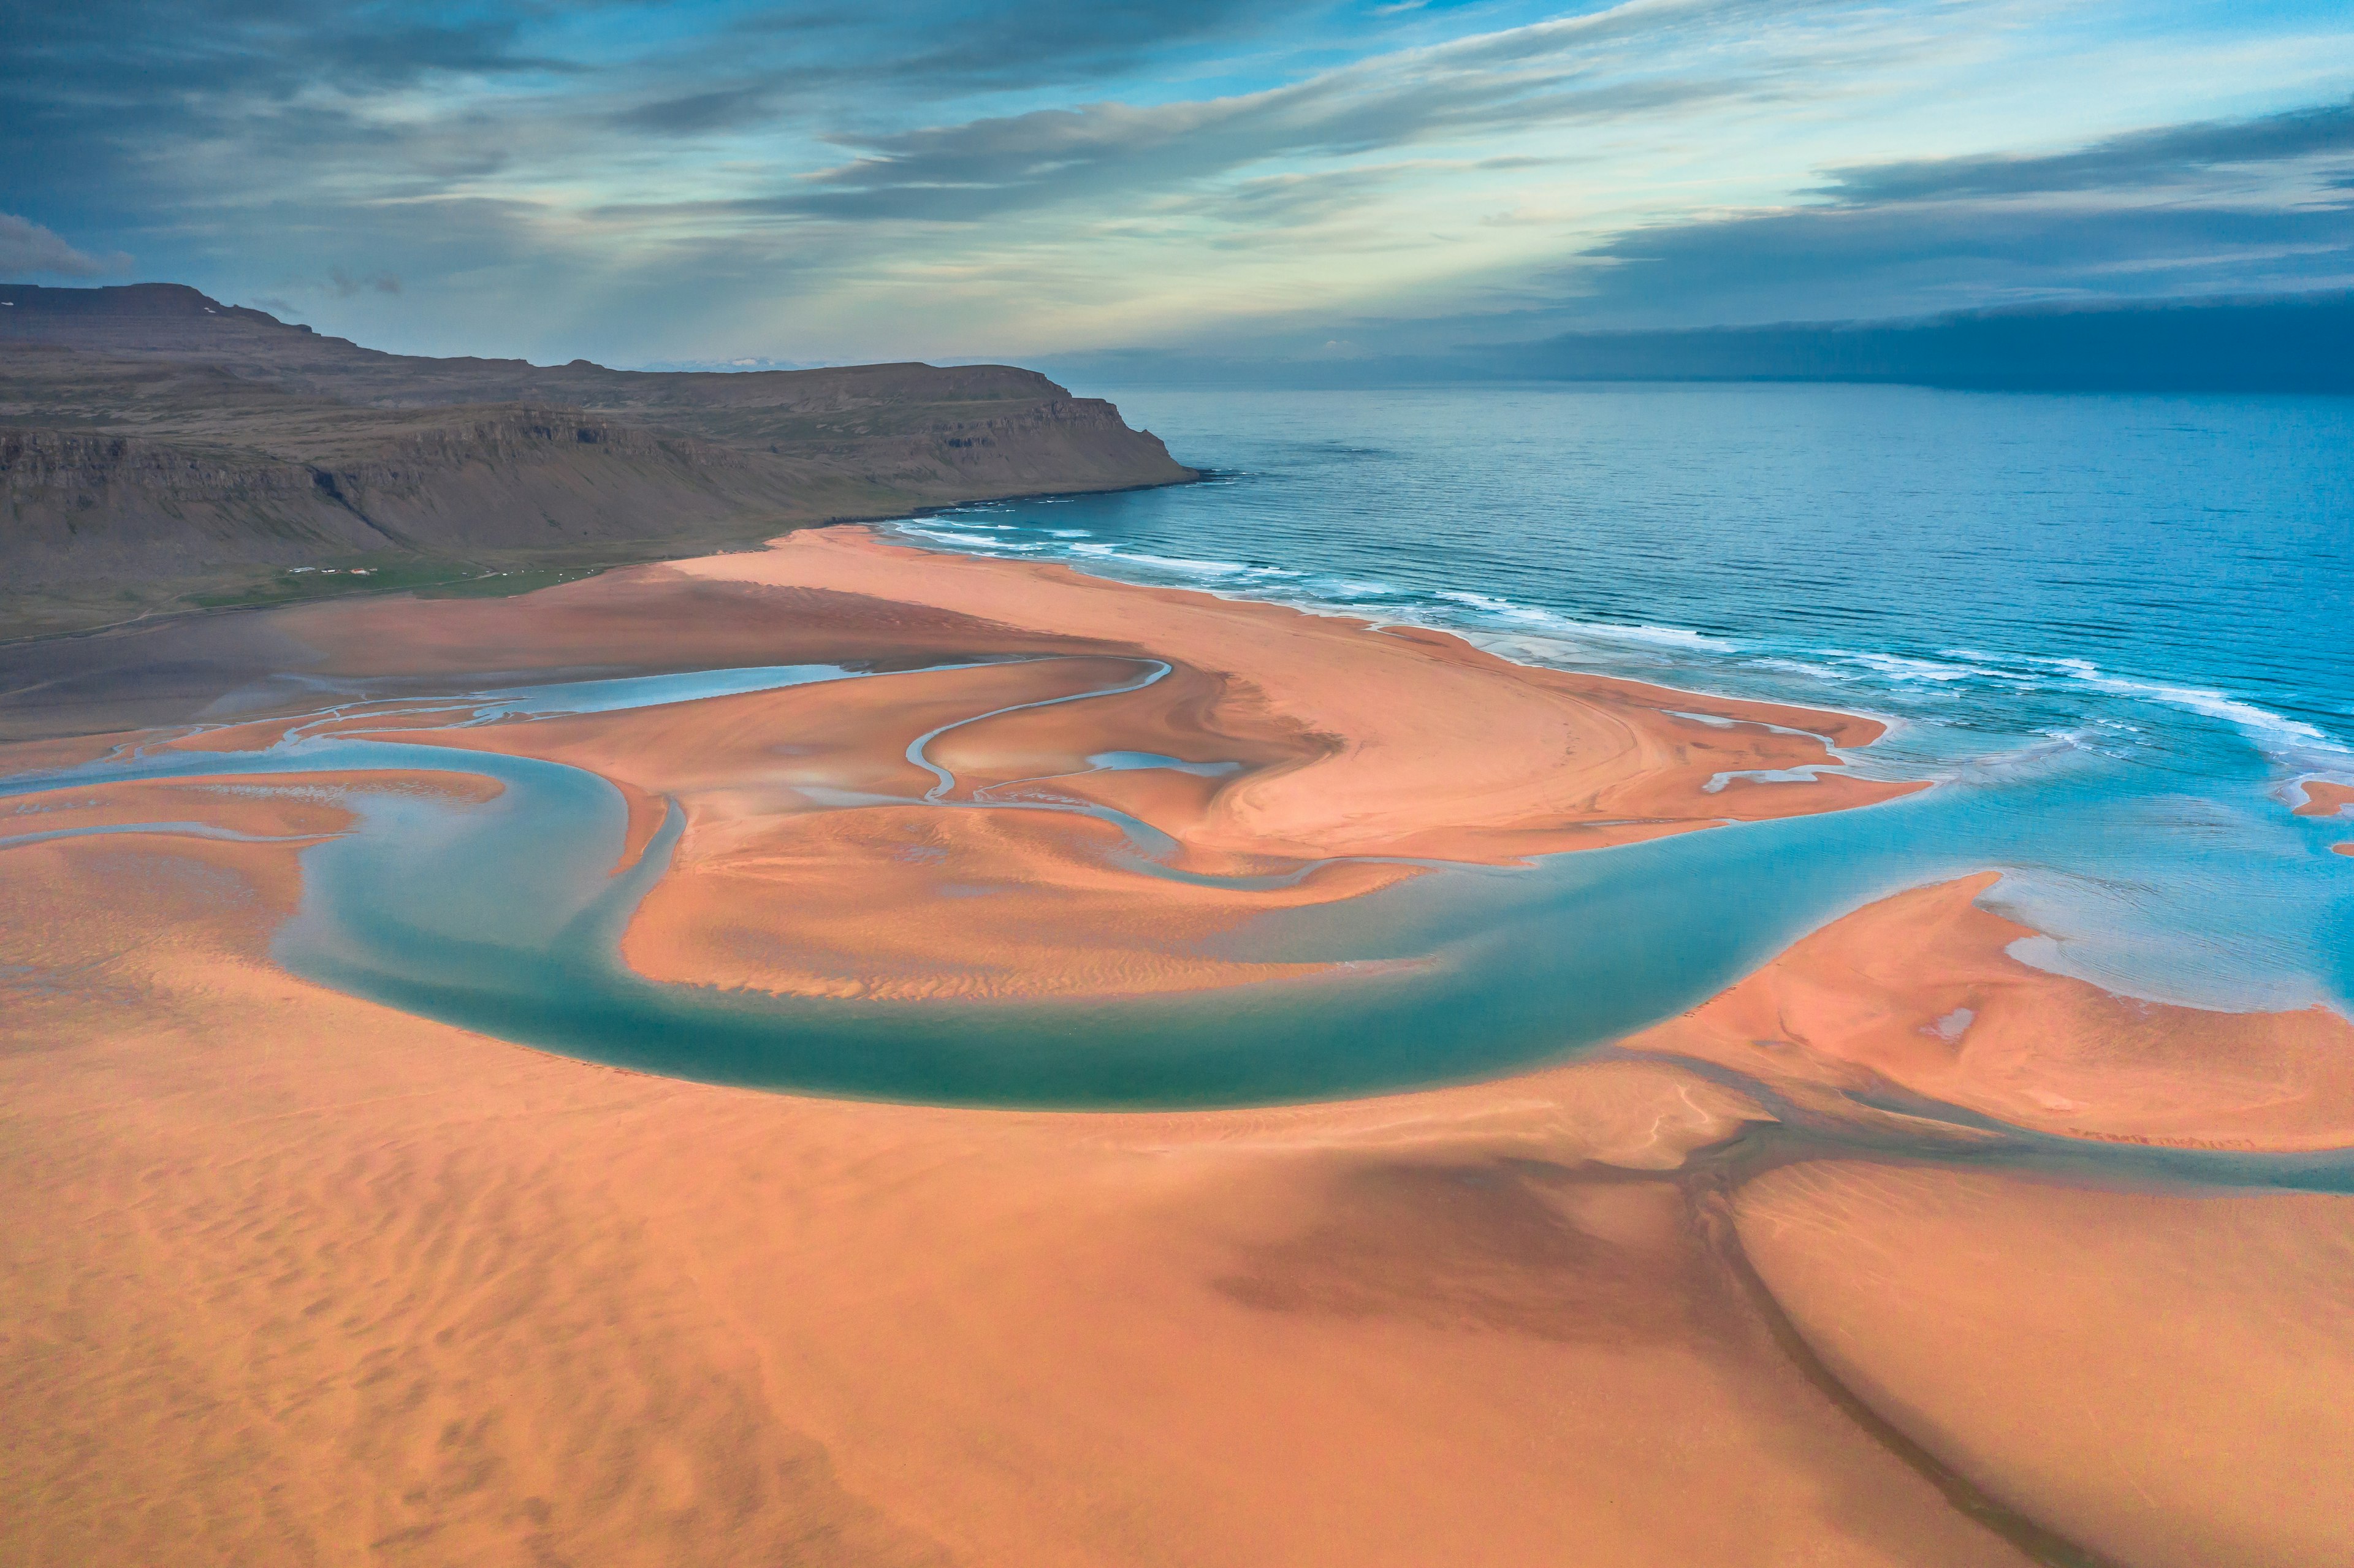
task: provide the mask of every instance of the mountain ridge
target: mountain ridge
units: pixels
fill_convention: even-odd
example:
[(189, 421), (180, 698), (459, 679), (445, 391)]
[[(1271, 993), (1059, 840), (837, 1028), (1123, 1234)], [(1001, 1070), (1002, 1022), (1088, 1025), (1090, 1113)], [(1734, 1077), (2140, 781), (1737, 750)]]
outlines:
[(1078, 397), (1040, 373), (1013, 366), (896, 365), (745, 373), (620, 371), (590, 364), (388, 355), (170, 283), (93, 289), (0, 285), (0, 636), (72, 629), (196, 603), (263, 602), (386, 582), (489, 587), (541, 575), (748, 544), (792, 527), (1020, 495), (1148, 487), (1197, 477), (1104, 400)]

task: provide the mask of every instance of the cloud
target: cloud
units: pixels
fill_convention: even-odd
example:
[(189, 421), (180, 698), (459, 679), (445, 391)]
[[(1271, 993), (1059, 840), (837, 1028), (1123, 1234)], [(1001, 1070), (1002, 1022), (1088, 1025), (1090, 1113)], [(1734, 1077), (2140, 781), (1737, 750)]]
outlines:
[(2011, 300), (2337, 286), (2354, 281), (2354, 209), (2165, 207), (1993, 209), (1980, 207), (1782, 212), (1644, 229), (1619, 237), (1586, 255), (1606, 265), (1583, 277), (1592, 316), (1713, 323), (1892, 315)]
[(762, 84), (690, 93), (643, 103), (613, 112), (610, 122), (625, 130), (661, 135), (687, 135), (737, 129), (771, 119), (776, 111), (777, 91), (771, 85)]
[(379, 273), (363, 277), (356, 277), (338, 264), (331, 268), (328, 276), (329, 287), (336, 297), (348, 299), (366, 291), (390, 295), (399, 295), (402, 291), (402, 283), (398, 277), (387, 273)]
[(2354, 160), (2354, 104), (2329, 104), (2237, 122), (2196, 122), (2137, 132), (2061, 154), (1898, 161), (1835, 169), (1823, 205), (1736, 212), (1631, 228), (1591, 248), (1563, 275), (1576, 299), (1563, 306), (1593, 321), (1746, 322), (1887, 315), (2012, 301), (2340, 287), (2354, 281), (2354, 185), (2332, 163)]
[(0, 211), (0, 273), (17, 278), (44, 275), (82, 279), (118, 275), (128, 271), (132, 259), (120, 253), (98, 257), (80, 250), (47, 227)]
[(15, 93), (29, 101), (65, 104), (92, 93), (135, 109), (164, 107), (173, 94), (187, 91), (210, 101), (284, 99), (321, 80), (344, 84), (344, 90), (403, 86), (433, 73), (490, 74), (573, 69), (564, 59), (517, 50), (523, 16), (488, 14), (451, 22), (441, 6), (397, 4), (312, 10), (280, 0), (88, 0), (68, 6), (15, 0), (1, 9), (10, 31)]
[(2143, 188), (2169, 184), (2222, 167), (2280, 163), (2329, 154), (2354, 156), (2354, 101), (2237, 122), (2201, 122), (2158, 128), (2110, 138), (2073, 153), (2041, 155), (1994, 155), (1907, 161), (1833, 169), (1822, 193), (1847, 206), (2076, 192), (2115, 187)]
[[(1772, 69), (1720, 61), (1712, 71), (1679, 71), (1674, 46), (1726, 31), (1810, 21), (1834, 37), (1847, 25), (1869, 25), (1880, 11), (1853, 0), (1630, 0), (1606, 10), (1370, 58), (1261, 91), (1157, 103), (1100, 102), (833, 138), (858, 154), (846, 162), (800, 175), (782, 191), (724, 201), (607, 207), (608, 216), (660, 214), (968, 223), (1066, 204), (1169, 191), (1274, 162), (1346, 159), (1441, 143), (1527, 132), (1532, 129), (1688, 113), (1711, 104), (1779, 99), (1804, 75), (1814, 38), (1801, 26), (1769, 42)], [(1486, 165), (1499, 171), (1542, 166), (1553, 159), (1502, 154)]]
[[(2353, 164), (2348, 102), (2220, 122), (2212, 104), (2284, 105), (2354, 69), (2354, 24), (2253, 18), (2219, 0), (2183, 0), (2159, 22), (2126, 17), (2123, 0), (1552, 0), (1581, 10), (1531, 21), (1548, 0), (905, 0), (887, 7), (826, 0), (390, 0), (333, 7), (296, 0), (0, 0), (0, 206), (230, 297), (271, 291), (310, 302), (325, 331), (392, 332), (399, 347), (652, 359), (1008, 354), (1057, 343), (1282, 339), (1304, 354), (1340, 338), (1377, 353), (1399, 333), (1444, 347), (1440, 323), (1553, 333), (1587, 319), (1747, 319), (2002, 300), (2332, 275)], [(429, 279), (433, 310), (389, 313), (368, 303)], [(2081, 147), (2054, 151), (2053, 123), (2096, 125)], [(2089, 108), (2065, 88), (2097, 72), (2109, 89)], [(2160, 117), (2176, 102), (2181, 125), (2109, 132)]]
[(1142, 68), (1165, 68), (1188, 46), (1224, 45), (1266, 35), (1300, 13), (1320, 9), (1320, 0), (1033, 0), (1019, 5), (977, 5), (960, 0), (907, 0), (884, 10), (823, 1), (767, 7), (735, 26), (727, 43), (740, 54), (747, 42), (788, 41), (790, 52), (765, 78), (771, 86), (806, 88), (848, 83), (863, 90), (920, 88), (931, 93), (1017, 90), (1106, 80)]
[(1157, 190), (1278, 159), (1345, 157), (1409, 146), (1442, 138), (1663, 111), (1744, 94), (1750, 89), (1735, 81), (1591, 82), (1564, 78), (1480, 75), (1363, 86), (1326, 81), (1232, 100), (1137, 109), (1119, 103), (1047, 111), (873, 140), (864, 157), (808, 176), (806, 189), (761, 203), (769, 211), (834, 217), (861, 216), (970, 221), (1013, 210), (1079, 200), (1110, 189)]

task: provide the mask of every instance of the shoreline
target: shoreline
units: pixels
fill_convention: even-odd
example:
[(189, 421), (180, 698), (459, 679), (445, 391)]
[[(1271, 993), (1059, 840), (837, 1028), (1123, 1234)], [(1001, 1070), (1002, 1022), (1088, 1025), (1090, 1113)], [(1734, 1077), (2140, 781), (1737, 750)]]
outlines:
[[(1385, 655), (1385, 666), (1499, 677), (1521, 695), (1619, 705), (1613, 728), (1638, 786), (1662, 784), (1661, 746), (1628, 724), (1705, 720), (1701, 736), (1676, 736), (1678, 755), (1723, 742), (1726, 729), (1766, 731), (1756, 746), (1813, 745), (1810, 769), (1884, 733), (1873, 716), (1791, 707), (1515, 663), (1453, 635), (1183, 588), (1129, 585), (1065, 567), (899, 546), (854, 527), (788, 535), (764, 550), (644, 568), (534, 596), (541, 609), (565, 601), (563, 638), (595, 643), (617, 596), (633, 628), (662, 623), (678, 578), (824, 606), (810, 646), (961, 654), (1004, 662), (860, 681), (456, 730), (407, 727), (398, 703), (333, 725), (333, 733), (538, 758), (588, 769), (620, 792), (629, 816), (616, 872), (636, 861), (671, 800), (685, 806), (688, 840), (629, 922), (621, 945), (629, 967), (650, 979), (814, 998), (1131, 997), (1315, 977), (1330, 966), (1215, 961), (1137, 967), (1147, 948), (1198, 942), (1272, 911), (1341, 903), (1421, 874), (1410, 858), (1489, 865), (1799, 811), (1851, 810), (1840, 774), (1758, 787), (1716, 765), (1767, 758), (1713, 754), (1704, 802), (1681, 768), (1682, 815), (1598, 814), (1614, 783), (1532, 821), (1521, 785), (1449, 797), (1458, 826), (1397, 810), (1395, 781), (1374, 767), (1372, 807), (1299, 825), (1281, 800), (1240, 828), (1214, 810), (1238, 784), (1330, 795), (1324, 776), (1373, 750), (1345, 726), (1319, 726), (1316, 683), (1282, 678), (1330, 646)], [(1225, 670), (1174, 664), (1167, 684), (1062, 706), (1079, 692), (1013, 703), (968, 698), (948, 708), (958, 773), (945, 804), (985, 808), (962, 821), (922, 821), (923, 860), (956, 863), (997, 855), (1002, 888), (1026, 887), (1020, 916), (993, 906), (978, 924), (941, 897), (936, 875), (916, 873), (882, 890), (877, 853), (905, 860), (906, 845), (827, 836), (834, 813), (792, 799), (809, 777), (859, 791), (859, 823), (928, 818), (900, 710), (935, 712), (909, 696), (909, 683), (1052, 683), (1055, 663), (1147, 657), (1172, 635), (1204, 665), (1216, 642), (1256, 640), (1261, 651)], [(1110, 745), (1247, 752), (1223, 782), (1146, 772), (1057, 774), (1054, 800), (1093, 804), (1167, 833), (1178, 865), (1209, 880), (1126, 885), (1087, 865), (1104, 825), (1052, 814), (1027, 819), (1013, 836), (966, 832), (1001, 799), (1015, 805), (1044, 758), (1064, 768)], [(398, 645), (409, 669), (527, 668), (543, 621), (521, 601), (410, 600), (323, 626), (324, 607), (300, 611), (292, 626), (347, 670), (355, 647)], [(1082, 927), (990, 959), (1002, 974), (1083, 970), (1067, 982), (1007, 991), (792, 970), (728, 952), (721, 918), (748, 909), (775, 946), (885, 950), (946, 976), (987, 956), (993, 928)], [(832, 707), (842, 729), (822, 765), (776, 767), (772, 733), (818, 721)], [(261, 718), (167, 741), (205, 751), (268, 744), (290, 721)], [(1218, 895), (1213, 884), (1287, 866), (1309, 868), (1283, 891)], [(793, 912), (774, 904), (764, 866), (790, 863)], [(1407, 759), (1408, 807), (1427, 808), (1429, 775)], [(843, 889), (884, 905), (885, 925), (845, 911)], [(1930, 786), (1926, 781), (1863, 785), (1867, 804)], [(2086, 1140), (2146, 1141), (2138, 1132), (2054, 1127)], [(74, 758), (95, 739), (8, 747)], [(2354, 789), (2315, 780), (2306, 815)], [(736, 620), (766, 620), (768, 599), (732, 605)], [(922, 910), (917, 948), (896, 916)], [(1305, 641), (1310, 658), (1269, 662)], [(2041, 1126), (2015, 1107), (1998, 1119)], [(1500, 820), (1476, 820), (1500, 795)], [(695, 754), (684, 771), (661, 760)]]
[[(1497, 629), (1470, 628), (1427, 620), (1386, 618), (1335, 601), (1277, 599), (1218, 586), (1214, 580), (1172, 584), (1138, 582), (1114, 575), (1091, 572), (1081, 559), (1042, 559), (1025, 555), (981, 555), (917, 532), (904, 537), (893, 531), (903, 517), (849, 520), (851, 525), (875, 532), (880, 544), (921, 554), (1056, 570), (1115, 588), (1197, 595), (1233, 604), (1261, 606), (1318, 619), (1331, 620), (1375, 632), (1428, 633), (1460, 642), (1484, 654), (1524, 669), (1631, 684), (1700, 698), (1709, 704), (1733, 704), (1836, 715), (1877, 725), (1880, 732), (1855, 746), (1872, 745), (1910, 724), (1910, 719), (1853, 705), (1820, 705), (1777, 697), (1749, 697), (1701, 685), (1674, 685), (1638, 677), (1538, 662), (1517, 657), (1506, 645), (1526, 635)], [(1651, 629), (1702, 638), (1710, 635), (1676, 629)], [(1216, 471), (1202, 471), (1195, 482), (1220, 476)], [(938, 509), (954, 513), (962, 505)]]

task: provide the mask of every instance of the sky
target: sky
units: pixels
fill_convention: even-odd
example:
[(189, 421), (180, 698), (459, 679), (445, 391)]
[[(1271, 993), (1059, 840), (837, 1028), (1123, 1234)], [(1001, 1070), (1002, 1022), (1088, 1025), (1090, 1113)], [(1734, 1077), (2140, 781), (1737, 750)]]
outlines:
[(1311, 360), (1421, 353), (1589, 329), (1889, 317), (2016, 302), (2280, 292), (2354, 286), (2354, 6), (2344, 0), (1650, 0), (1566, 7), (1498, 0), (1385, 3), (891, 0), (550, 0), (314, 5), (300, 0), (0, 0), (0, 278), (55, 284), (173, 280), (383, 348), (632, 365), (1047, 357), (1122, 349)]

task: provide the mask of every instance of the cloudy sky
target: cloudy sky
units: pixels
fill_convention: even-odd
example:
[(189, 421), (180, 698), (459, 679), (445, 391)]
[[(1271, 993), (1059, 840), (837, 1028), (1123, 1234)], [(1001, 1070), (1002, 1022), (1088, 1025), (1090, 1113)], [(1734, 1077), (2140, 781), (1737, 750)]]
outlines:
[(2341, 0), (1641, 0), (1613, 5), (1206, 0), (552, 0), (316, 5), (302, 0), (0, 0), (0, 276), (50, 283), (174, 279), (384, 347), (610, 362), (1017, 357), (1135, 346), (1306, 356), (1419, 351), (1576, 328), (1882, 316), (2020, 301), (2300, 290), (2354, 285), (2354, 8)]

